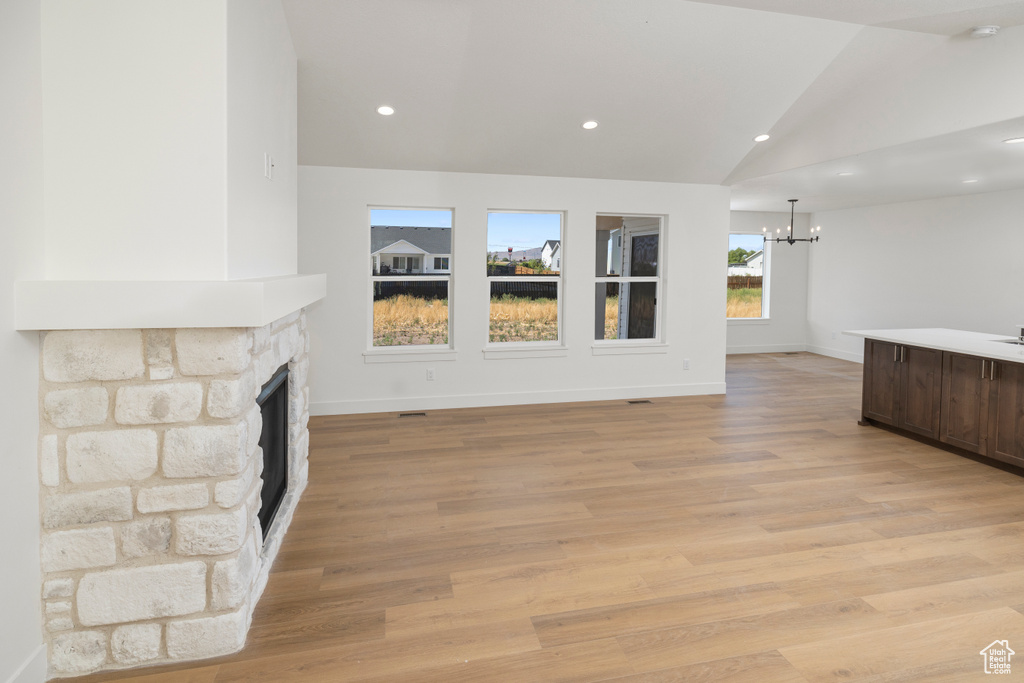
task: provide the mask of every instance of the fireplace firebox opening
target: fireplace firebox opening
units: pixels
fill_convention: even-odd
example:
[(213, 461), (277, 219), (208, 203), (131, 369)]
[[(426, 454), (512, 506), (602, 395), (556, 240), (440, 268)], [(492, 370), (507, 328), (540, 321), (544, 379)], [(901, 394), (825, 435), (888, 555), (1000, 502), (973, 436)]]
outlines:
[(281, 366), (263, 387), (257, 399), (262, 415), (262, 428), (259, 444), (262, 450), (264, 465), (262, 475), (261, 506), (258, 516), (264, 540), (266, 538), (277, 511), (287, 491), (288, 473), (288, 378), (289, 372), (287, 364)]

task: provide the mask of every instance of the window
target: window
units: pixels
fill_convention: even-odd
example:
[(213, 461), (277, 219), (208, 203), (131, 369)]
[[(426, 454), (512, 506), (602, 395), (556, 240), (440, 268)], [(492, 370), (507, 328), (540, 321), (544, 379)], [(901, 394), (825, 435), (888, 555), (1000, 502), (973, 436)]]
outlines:
[(493, 211), (488, 213), (487, 244), (487, 275), (490, 298), (489, 343), (517, 342), (545, 342), (557, 344), (560, 340), (561, 298), (562, 229), (563, 213)]
[(426, 346), (450, 346), (449, 297), (451, 274), (449, 269), (452, 247), (452, 210), (370, 209), (370, 234), (372, 297), (372, 324), (369, 346), (374, 347)]
[(597, 238), (595, 281), (595, 340), (656, 340), (661, 336), (658, 303), (661, 284), (661, 217), (598, 216), (596, 224)]
[(768, 271), (771, 243), (764, 241), (762, 234), (730, 234), (729, 241), (727, 287), (727, 319), (751, 319), (768, 318)]

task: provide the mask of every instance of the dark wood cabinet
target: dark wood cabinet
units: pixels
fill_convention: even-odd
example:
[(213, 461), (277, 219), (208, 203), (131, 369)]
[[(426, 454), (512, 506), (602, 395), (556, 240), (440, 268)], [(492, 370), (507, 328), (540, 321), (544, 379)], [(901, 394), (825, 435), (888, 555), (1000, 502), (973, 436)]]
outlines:
[(1024, 363), (998, 361), (976, 356), (866, 339), (865, 347), (862, 405), (863, 424), (881, 423), (1024, 468)]
[(898, 402), (899, 386), (898, 357), (899, 347), (895, 344), (866, 338), (865, 343), (864, 366), (862, 398), (862, 413), (865, 418), (893, 426), (897, 426), (898, 416)]
[(989, 380), (986, 375), (989, 361), (973, 356), (946, 352), (943, 359), (942, 402), (940, 441), (980, 454), (985, 454), (988, 438), (988, 414)]
[(989, 361), (989, 380), (988, 445), (986, 454), (996, 459), (1015, 465), (1024, 467), (1024, 364), (1001, 361)]
[(942, 352), (937, 350), (866, 339), (862, 405), (862, 414), (865, 419), (879, 422), (935, 439), (939, 439), (940, 411), (942, 392)]

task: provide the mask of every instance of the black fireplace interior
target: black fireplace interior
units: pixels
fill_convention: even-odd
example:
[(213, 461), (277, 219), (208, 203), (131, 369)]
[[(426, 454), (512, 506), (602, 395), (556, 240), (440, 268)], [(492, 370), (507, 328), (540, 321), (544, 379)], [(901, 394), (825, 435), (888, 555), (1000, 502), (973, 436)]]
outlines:
[(262, 415), (262, 430), (259, 444), (263, 452), (264, 467), (262, 475), (263, 483), (261, 494), (262, 505), (258, 515), (264, 540), (287, 489), (288, 417), (288, 364), (282, 366), (264, 386), (257, 399)]

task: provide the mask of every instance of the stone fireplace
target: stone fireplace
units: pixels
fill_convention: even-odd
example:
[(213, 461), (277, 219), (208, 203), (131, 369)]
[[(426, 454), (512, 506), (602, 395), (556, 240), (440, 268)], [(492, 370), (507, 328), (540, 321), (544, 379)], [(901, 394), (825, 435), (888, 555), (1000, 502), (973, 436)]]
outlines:
[[(42, 601), (51, 674), (58, 676), (208, 657), (235, 651), (243, 647), (251, 616), (307, 478), (308, 430), (308, 337), (304, 312), (299, 311), (261, 327), (152, 329), (59, 330), (42, 333), (40, 392), (40, 440)], [(287, 490), (264, 541), (259, 519), (263, 459), (260, 447), (261, 413), (256, 400), (261, 388), (284, 364), (289, 368), (287, 426)]]

